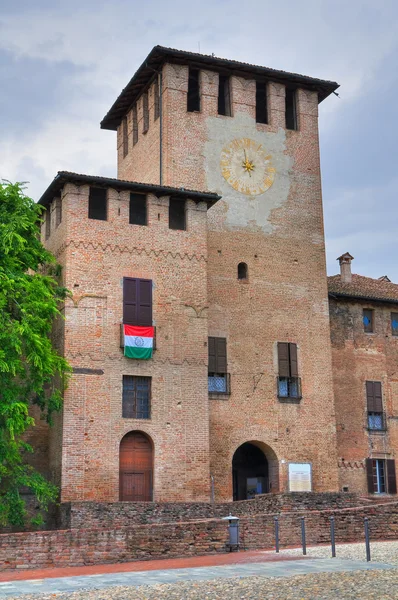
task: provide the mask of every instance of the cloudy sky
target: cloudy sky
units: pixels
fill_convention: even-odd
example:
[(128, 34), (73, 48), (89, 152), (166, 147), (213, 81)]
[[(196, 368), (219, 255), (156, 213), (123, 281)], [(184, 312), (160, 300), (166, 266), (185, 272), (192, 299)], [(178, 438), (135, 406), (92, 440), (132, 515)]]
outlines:
[(398, 193), (397, 145), (398, 49), (398, 5), (396, 0), (263, 0), (203, 0), (196, 2), (177, 0), (114, 0), (106, 4), (96, 0), (0, 0), (0, 177), (11, 180), (28, 181), (28, 193), (37, 200), (59, 170), (116, 176), (116, 133), (99, 130), (99, 122), (152, 47), (157, 44), (220, 56), (337, 81), (341, 84), (340, 98), (333, 96), (321, 104), (320, 117), (322, 173), (328, 265), (329, 275), (338, 272), (336, 257), (348, 250), (355, 258), (353, 271), (374, 278), (385, 274), (398, 283)]

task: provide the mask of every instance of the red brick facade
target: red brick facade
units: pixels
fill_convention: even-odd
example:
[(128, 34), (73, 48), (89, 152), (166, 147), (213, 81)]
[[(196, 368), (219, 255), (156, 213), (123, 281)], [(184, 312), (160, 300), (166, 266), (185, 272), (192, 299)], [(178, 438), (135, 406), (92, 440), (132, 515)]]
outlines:
[[(117, 131), (119, 181), (101, 181), (65, 173), (44, 194), (41, 202), (51, 209), (51, 231), (43, 223), (43, 239), (63, 267), (64, 284), (73, 292), (65, 307), (65, 320), (56, 330), (58, 344), (76, 371), (65, 394), (63, 414), (49, 434), (50, 471), (61, 487), (61, 501), (117, 501), (119, 497), (119, 445), (125, 433), (143, 431), (151, 441), (153, 456), (153, 501), (179, 501), (230, 501), (236, 493), (240, 472), (233, 477), (233, 459), (238, 447), (248, 442), (264, 457), (258, 491), (289, 491), (289, 463), (306, 463), (311, 469), (313, 492), (337, 491), (347, 480), (339, 478), (338, 458), (345, 443), (343, 434), (336, 440), (335, 412), (332, 364), (321, 192), (318, 132), (318, 104), (337, 84), (268, 70), (261, 80), (266, 82), (268, 124), (256, 123), (256, 73), (250, 65), (236, 66), (230, 79), (231, 117), (218, 114), (219, 75), (225, 71), (209, 57), (200, 68), (200, 112), (187, 112), (190, 57), (162, 59), (145, 82), (143, 66), (101, 124)], [(120, 347), (124, 277), (136, 277), (153, 281), (153, 324), (156, 328), (156, 351), (148, 362), (125, 358)], [(238, 164), (245, 159), (247, 143), (254, 149), (254, 169), (267, 153), (272, 165), (267, 187), (252, 194), (227, 177), (222, 157), (238, 151)], [(151, 414), (149, 419), (122, 418), (122, 375), (151, 377)], [(225, 338), (230, 394), (208, 393), (208, 337)], [(296, 348), (301, 394), (278, 398), (278, 342), (290, 343)], [(141, 190), (125, 181), (167, 186), (147, 193), (147, 226), (129, 225), (129, 192)], [(89, 185), (107, 188), (107, 220), (88, 219)], [(170, 230), (168, 218), (169, 200), (177, 193), (185, 195), (186, 230)], [(297, 130), (286, 129), (285, 90), (295, 87)], [(144, 102), (142, 93), (148, 93), (149, 127), (144, 133)], [(161, 88), (161, 115), (155, 118), (156, 86)], [(247, 277), (238, 278), (238, 263), (247, 264)], [(219, 196), (203, 196), (190, 190), (207, 190)], [(333, 366), (339, 370), (341, 359), (338, 350)], [(333, 321), (332, 330), (340, 328), (338, 319)], [(362, 478), (355, 489), (364, 491)], [(332, 343), (342, 334), (333, 332)], [(357, 456), (367, 456), (363, 447)]]

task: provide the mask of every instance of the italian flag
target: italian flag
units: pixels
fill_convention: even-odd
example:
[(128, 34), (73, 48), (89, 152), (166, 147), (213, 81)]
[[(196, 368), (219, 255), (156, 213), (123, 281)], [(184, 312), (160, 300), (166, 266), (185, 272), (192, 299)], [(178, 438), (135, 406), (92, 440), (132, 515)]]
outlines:
[(123, 325), (124, 337), (124, 356), (129, 358), (146, 360), (151, 358), (153, 351), (154, 327), (141, 327), (129, 325)]

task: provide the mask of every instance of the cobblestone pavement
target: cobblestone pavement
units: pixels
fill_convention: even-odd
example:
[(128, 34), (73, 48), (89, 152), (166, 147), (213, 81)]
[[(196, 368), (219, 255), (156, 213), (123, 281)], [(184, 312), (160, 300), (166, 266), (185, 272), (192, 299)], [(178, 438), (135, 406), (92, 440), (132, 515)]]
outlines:
[[(398, 568), (391, 565), (398, 565), (398, 542), (372, 543), (372, 563), (364, 562), (364, 544), (358, 544), (337, 546), (337, 559), (320, 557), (330, 557), (330, 548), (322, 547), (308, 548), (308, 561), (232, 565), (191, 569), (178, 569), (158, 571), (112, 574), (81, 577), (10, 582), (0, 584), (0, 598), (19, 598), (23, 600), (113, 600), (252, 600), (348, 600), (357, 599), (398, 600)], [(282, 554), (297, 554), (300, 550), (284, 550)], [(53, 584), (52, 589), (47, 588), (48, 584)], [(374, 562), (380, 559), (384, 564)]]

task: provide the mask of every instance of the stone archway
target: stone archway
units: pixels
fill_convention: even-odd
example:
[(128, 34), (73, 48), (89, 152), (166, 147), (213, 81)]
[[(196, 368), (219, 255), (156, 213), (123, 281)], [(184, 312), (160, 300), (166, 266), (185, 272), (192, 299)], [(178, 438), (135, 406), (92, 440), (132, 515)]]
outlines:
[(121, 441), (120, 445), (119, 462), (119, 497), (120, 501), (152, 501), (153, 476), (153, 446), (152, 442), (148, 436), (142, 432), (138, 431), (134, 431), (126, 434)]
[(237, 448), (233, 456), (232, 463), (233, 487), (233, 500), (241, 500), (253, 498), (258, 494), (267, 493), (271, 491), (275, 492), (279, 490), (278, 462), (275, 453), (267, 446), (261, 442), (253, 441), (247, 441)]

